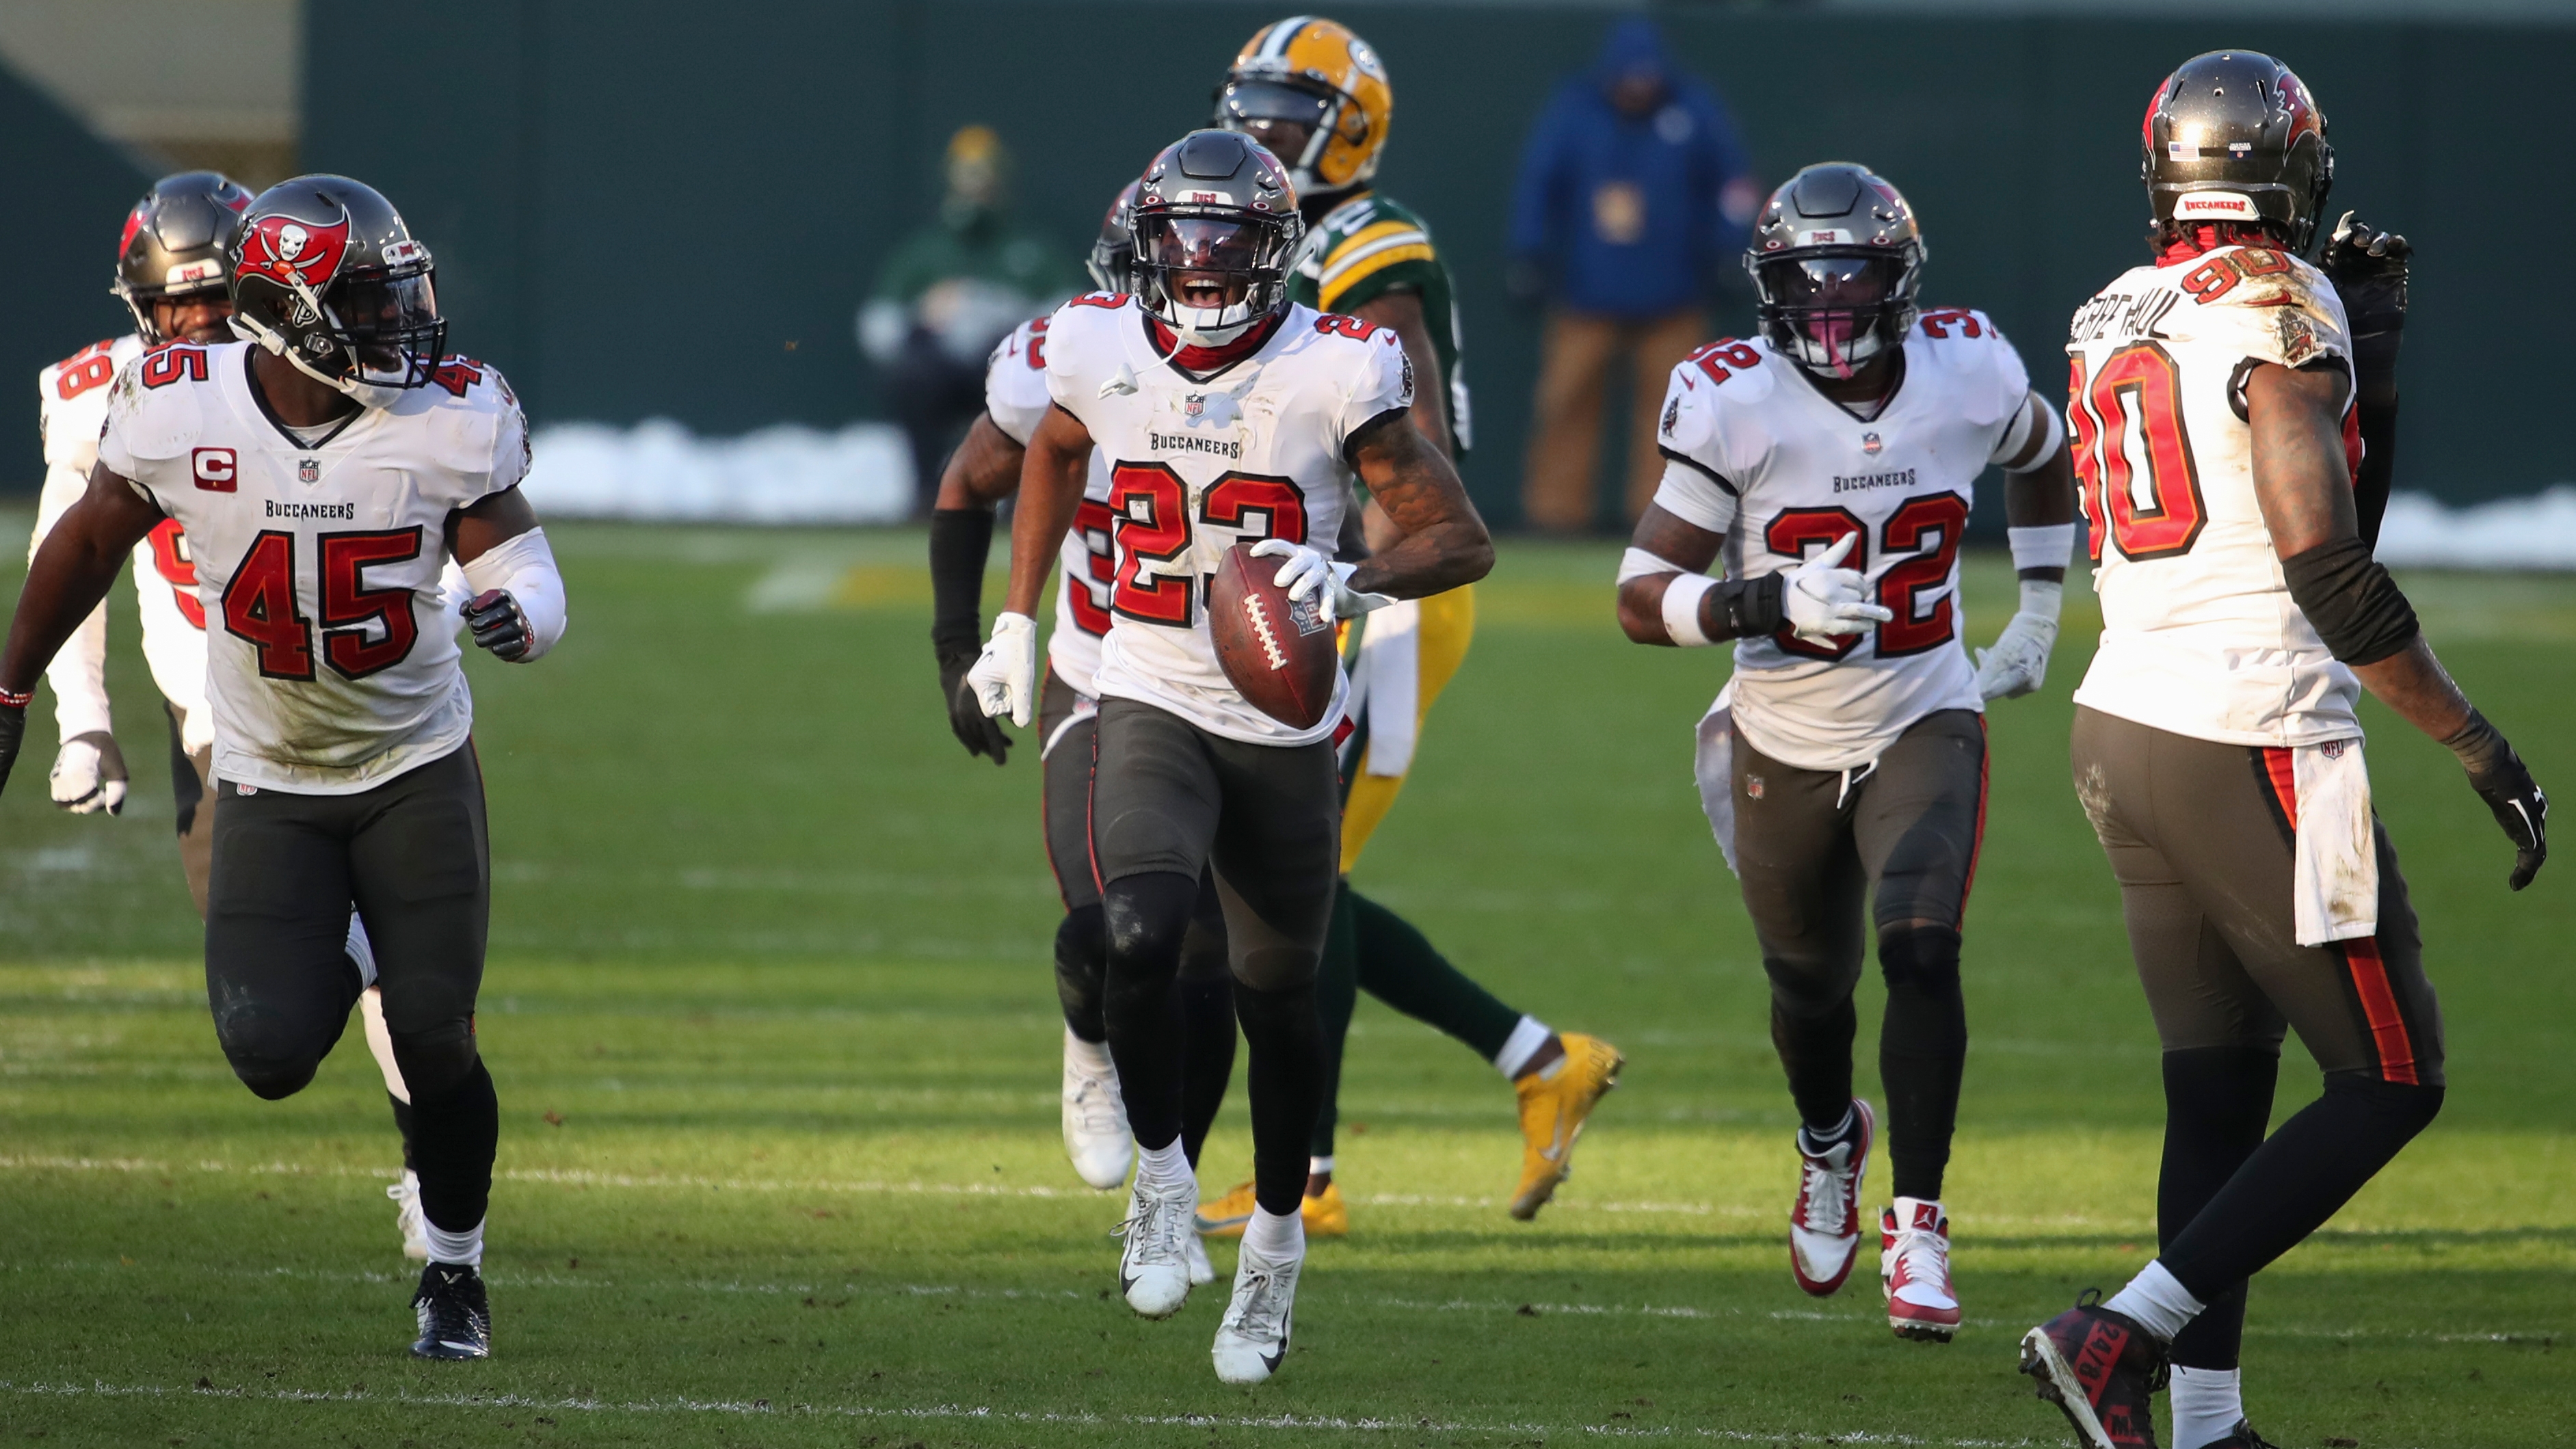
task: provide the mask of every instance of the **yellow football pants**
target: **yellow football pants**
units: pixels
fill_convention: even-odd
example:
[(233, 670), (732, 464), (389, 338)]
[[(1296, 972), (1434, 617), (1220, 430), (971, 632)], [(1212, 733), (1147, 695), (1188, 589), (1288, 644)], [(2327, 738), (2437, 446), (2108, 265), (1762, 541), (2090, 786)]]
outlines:
[[(1421, 617), (1417, 650), (1416, 752), (1433, 703), (1463, 662), (1474, 633), (1475, 610), (1472, 584), (1420, 600)], [(1350, 875), (1375, 830), (1393, 804), (1404, 783), (1404, 776), (1379, 776), (1368, 773), (1369, 751), (1365, 747), (1355, 767), (1343, 814), (1340, 870)]]

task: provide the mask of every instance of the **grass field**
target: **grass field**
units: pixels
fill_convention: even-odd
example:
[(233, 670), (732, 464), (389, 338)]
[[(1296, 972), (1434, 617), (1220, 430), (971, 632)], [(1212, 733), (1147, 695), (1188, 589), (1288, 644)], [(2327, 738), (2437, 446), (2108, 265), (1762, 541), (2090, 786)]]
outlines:
[[(354, 1033), (301, 1097), (262, 1105), (232, 1081), (214, 1044), (170, 832), (163, 734), (122, 589), (112, 682), (139, 788), (122, 820), (64, 818), (43, 801), (49, 719), (0, 809), (0, 1441), (116, 1445), (1504, 1445), (1648, 1436), (1753, 1443), (2062, 1443), (2063, 1427), (2012, 1372), (2019, 1329), (2146, 1261), (2161, 1113), (2154, 1039), (2127, 961), (2113, 886), (2066, 783), (2067, 697), (2096, 624), (2078, 602), (2045, 695), (1996, 709), (1992, 821), (1967, 942), (1973, 1048), (1950, 1199), (1969, 1328), (1947, 1349), (1894, 1341), (1865, 1270), (1838, 1299), (1805, 1299), (1782, 1263), (1792, 1118), (1767, 1041), (1761, 974), (1741, 907), (1696, 811), (1686, 752), (1719, 659), (1625, 646), (1608, 617), (1614, 546), (1509, 545), (1484, 597), (1476, 653), (1436, 714), (1415, 779), (1359, 875), (1513, 1004), (1618, 1042), (1631, 1062), (1557, 1203), (1531, 1226), (1503, 1215), (1518, 1156), (1507, 1089), (1462, 1049), (1364, 999), (1349, 1060), (1341, 1166), (1356, 1231), (1311, 1255), (1291, 1363), (1272, 1385), (1225, 1389), (1207, 1366), (1222, 1289), (1155, 1325), (1115, 1301), (1115, 1198), (1082, 1189), (1056, 1142), (1056, 1018), (1046, 958), (1057, 909), (1038, 837), (1034, 753), (998, 770), (957, 750), (933, 701), (917, 535), (558, 528), (575, 604), (571, 641), (537, 669), (474, 665), (498, 884), (480, 1035), (505, 1107), (490, 1243), (498, 1356), (471, 1366), (409, 1361), (409, 1278), (381, 1195), (397, 1153), (375, 1070)], [(2283, 1447), (2567, 1443), (2576, 1382), (2559, 1350), (2576, 1323), (2574, 862), (2509, 897), (2509, 852), (2445, 753), (2374, 713), (2372, 770), (2419, 905), (2448, 1020), (2452, 1087), (2446, 1116), (2322, 1235), (2259, 1281), (2247, 1351), (2252, 1411)], [(2446, 660), (2549, 784), (2576, 780), (2566, 681), (2576, 656), (2576, 582), (2427, 576), (2408, 581)], [(1210, 1191), (1244, 1175), (1249, 1144), (1238, 1099), (1209, 1146)], [(2008, 571), (1981, 559), (1969, 583), (1981, 640), (2009, 611)], [(0, 542), (0, 594), (15, 598), (24, 515)], [(2313, 1068), (2291, 1047), (2283, 1112), (2314, 1094)]]

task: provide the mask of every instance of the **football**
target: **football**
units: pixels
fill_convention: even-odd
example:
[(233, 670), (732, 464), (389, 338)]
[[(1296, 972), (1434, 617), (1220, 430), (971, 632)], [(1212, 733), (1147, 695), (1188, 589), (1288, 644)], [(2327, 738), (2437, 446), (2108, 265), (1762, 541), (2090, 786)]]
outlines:
[(1296, 729), (1310, 729), (1322, 720), (1332, 701), (1338, 667), (1337, 630), (1323, 615), (1321, 594), (1294, 602), (1274, 580), (1283, 560), (1250, 554), (1251, 542), (1239, 542), (1224, 553), (1210, 583), (1208, 601), (1210, 630), (1221, 666), (1234, 687), (1255, 707)]

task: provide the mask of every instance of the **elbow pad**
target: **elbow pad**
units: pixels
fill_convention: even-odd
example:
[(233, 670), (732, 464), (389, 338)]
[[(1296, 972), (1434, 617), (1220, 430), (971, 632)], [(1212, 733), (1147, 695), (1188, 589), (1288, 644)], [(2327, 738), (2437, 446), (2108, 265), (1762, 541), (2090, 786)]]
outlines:
[(561, 639), (567, 624), (567, 604), (564, 585), (542, 527), (514, 536), (472, 560), (461, 563), (462, 573), (475, 594), (496, 589), (508, 592), (517, 603), (529, 626), (529, 647), (517, 662), (533, 662)]
[(2391, 657), (2409, 646), (2421, 631), (2414, 610), (2385, 568), (2371, 557), (2369, 546), (2356, 536), (2321, 544), (2281, 561), (2290, 595), (2335, 658), (2348, 665), (2366, 665)]

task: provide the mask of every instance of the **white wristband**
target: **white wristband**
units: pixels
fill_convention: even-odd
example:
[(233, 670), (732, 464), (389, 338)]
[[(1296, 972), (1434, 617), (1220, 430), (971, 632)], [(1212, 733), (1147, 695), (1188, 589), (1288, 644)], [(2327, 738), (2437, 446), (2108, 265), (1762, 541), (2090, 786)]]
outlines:
[(2008, 528), (2007, 536), (2016, 569), (2045, 568), (2065, 568), (2071, 559), (2076, 524), (2070, 523), (2058, 525)]
[(1623, 554), (1615, 583), (1623, 586), (1632, 579), (1664, 573), (1690, 572), (1679, 565), (1642, 549), (1631, 546)]
[(496, 588), (512, 593), (527, 621), (530, 636), (527, 650), (517, 662), (534, 662), (558, 642), (566, 629), (568, 611), (563, 582), (542, 527), (513, 536), (460, 567), (474, 595)]
[(1673, 643), (1680, 646), (1699, 646), (1714, 643), (1703, 630), (1700, 621), (1701, 599), (1719, 582), (1707, 575), (1695, 572), (1683, 572), (1675, 575), (1663, 595), (1661, 613), (1665, 627)]

